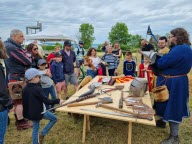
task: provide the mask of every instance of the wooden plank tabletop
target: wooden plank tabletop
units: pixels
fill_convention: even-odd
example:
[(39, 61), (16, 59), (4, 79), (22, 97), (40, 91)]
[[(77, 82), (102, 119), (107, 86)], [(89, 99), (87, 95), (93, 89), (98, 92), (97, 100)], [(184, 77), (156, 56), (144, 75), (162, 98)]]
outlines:
[[(81, 110), (79, 110), (83, 108), (85, 109), (101, 111), (108, 112), (114, 112), (114, 111), (99, 107), (100, 108), (96, 108), (95, 105), (90, 105), (86, 106), (70, 107), (65, 106), (57, 109), (55, 110), (63, 112), (68, 112), (80, 114), (85, 114), (87, 115), (99, 117), (106, 118), (123, 121), (130, 122), (138, 123), (143, 124), (155, 126), (155, 119), (153, 115), (153, 120), (151, 121), (143, 119), (139, 119), (135, 118), (124, 117), (112, 115), (98, 113)], [(109, 96), (106, 94), (102, 94), (96, 97), (92, 98), (80, 102), (78, 103), (91, 102), (98, 101), (98, 98), (109, 97), (110, 97), (113, 99), (113, 103), (109, 104), (106, 104), (117, 108), (118, 108), (118, 106), (119, 100), (121, 96), (121, 91), (119, 90), (115, 90), (117, 91), (112, 91), (108, 93), (112, 95), (110, 96)], [(86, 85), (67, 100), (66, 102), (69, 102), (78, 98), (78, 96), (79, 96), (89, 90), (88, 86), (92, 84), (93, 82), (97, 82), (98, 80), (101, 76), (97, 76), (93, 79)], [(126, 83), (120, 84), (116, 84), (113, 86), (106, 85), (102, 85), (96, 88), (94, 93), (97, 93), (99, 89), (109, 88), (113, 88), (117, 85), (124, 85), (124, 87), (123, 91), (124, 91), (128, 90), (130, 85), (131, 81)], [(145, 96), (141, 99), (143, 99), (143, 103), (147, 104), (150, 107), (152, 107), (151, 101), (148, 91)], [(132, 111), (132, 109), (127, 107), (123, 101), (123, 109), (127, 110)], [(124, 92), (124, 97), (126, 97), (128, 96), (128, 92)]]

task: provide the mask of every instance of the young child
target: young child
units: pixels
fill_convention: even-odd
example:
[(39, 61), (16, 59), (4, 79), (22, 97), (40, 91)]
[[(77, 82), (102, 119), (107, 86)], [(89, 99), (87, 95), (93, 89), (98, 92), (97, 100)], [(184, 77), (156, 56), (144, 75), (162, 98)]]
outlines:
[(153, 77), (154, 75), (149, 65), (149, 62), (147, 58), (145, 56), (144, 58), (144, 63), (141, 63), (139, 67), (139, 77), (143, 78), (147, 78), (148, 82), (149, 93), (150, 91), (151, 93), (153, 82)]
[(126, 51), (126, 60), (124, 61), (123, 70), (123, 74), (126, 76), (130, 75), (128, 76), (133, 76), (134, 78), (135, 74), (136, 64), (133, 60), (132, 57), (132, 53), (128, 51), (127, 53)]
[[(23, 116), (28, 119), (33, 121), (33, 125), (32, 138), (33, 144), (38, 144), (38, 142), (43, 140), (44, 137), (49, 131), (56, 122), (57, 121), (57, 117), (55, 115), (48, 111), (46, 113), (42, 114), (41, 113), (46, 110), (45, 105), (45, 104), (49, 105), (50, 104), (62, 104), (64, 101), (62, 99), (58, 99), (50, 100), (46, 97), (43, 91), (43, 90), (38, 83), (39, 83), (40, 77), (43, 73), (44, 72), (38, 71), (38, 70), (34, 68), (30, 68), (25, 72), (25, 76), (27, 83), (26, 87), (24, 88), (22, 93), (23, 111)], [(49, 121), (49, 122), (42, 131), (42, 132), (39, 133), (40, 124), (40, 120), (43, 118), (51, 121)]]
[(65, 88), (65, 80), (64, 76), (63, 67), (62, 56), (60, 52), (56, 52), (55, 55), (55, 61), (52, 62), (51, 66), (51, 70), (52, 78), (56, 86), (57, 96), (60, 100), (61, 98), (61, 93), (62, 89), (64, 92)]
[(47, 58), (48, 68), (52, 67), (51, 66), (51, 64), (54, 60), (55, 62), (55, 53), (60, 51), (60, 46), (58, 45), (56, 45), (54, 49), (54, 52), (50, 53)]
[[(49, 96), (50, 93), (52, 98), (52, 99), (56, 99), (56, 94), (53, 84), (53, 80), (51, 78), (52, 76), (49, 69), (46, 69), (46, 67), (47, 65), (45, 60), (43, 59), (39, 59), (38, 62), (39, 71), (43, 72), (44, 74), (41, 76), (40, 81), (41, 87), (42, 87), (46, 97), (48, 98)], [(46, 105), (47, 110), (48, 109), (50, 108), (49, 105)], [(51, 105), (51, 107), (54, 107), (54, 105)], [(52, 112), (55, 113), (54, 109)]]

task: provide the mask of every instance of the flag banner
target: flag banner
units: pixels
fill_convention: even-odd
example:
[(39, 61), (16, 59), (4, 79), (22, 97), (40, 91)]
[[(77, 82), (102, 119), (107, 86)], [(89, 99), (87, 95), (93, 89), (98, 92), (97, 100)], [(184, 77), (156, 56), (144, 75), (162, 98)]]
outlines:
[(150, 26), (148, 26), (147, 33), (147, 35), (153, 35), (151, 30)]

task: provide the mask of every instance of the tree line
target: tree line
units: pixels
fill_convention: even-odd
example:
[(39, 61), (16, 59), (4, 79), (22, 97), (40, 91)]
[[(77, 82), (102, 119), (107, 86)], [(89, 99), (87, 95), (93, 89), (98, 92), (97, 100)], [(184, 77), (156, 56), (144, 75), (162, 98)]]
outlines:
[[(141, 35), (135, 34), (137, 35), (133, 35), (128, 32), (128, 28), (126, 24), (124, 23), (118, 22), (113, 26), (112, 26), (111, 30), (108, 34), (108, 38), (110, 43), (113, 44), (116, 42), (117, 42), (121, 45), (121, 49), (124, 50), (132, 50), (136, 48), (140, 47), (140, 39), (142, 38)], [(88, 48), (92, 46), (94, 39), (95, 41), (94, 33), (94, 29), (93, 25), (92, 25), (88, 23), (83, 23), (82, 25), (81, 23), (79, 30), (80, 36), (78, 38), (79, 40), (83, 40), (84, 42), (84, 48)], [(102, 44), (98, 46), (99, 48)]]

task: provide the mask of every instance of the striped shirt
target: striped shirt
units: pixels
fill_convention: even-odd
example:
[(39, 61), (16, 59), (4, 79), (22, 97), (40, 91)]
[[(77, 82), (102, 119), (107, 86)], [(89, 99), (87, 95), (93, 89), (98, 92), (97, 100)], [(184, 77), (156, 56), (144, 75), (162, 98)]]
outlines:
[(113, 54), (104, 54), (101, 59), (103, 61), (109, 64), (109, 68), (107, 69), (116, 69), (118, 66), (118, 61), (117, 57)]

